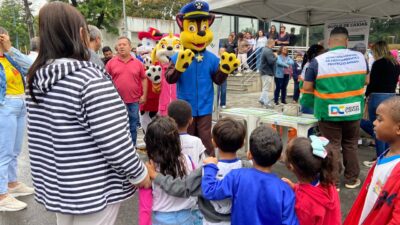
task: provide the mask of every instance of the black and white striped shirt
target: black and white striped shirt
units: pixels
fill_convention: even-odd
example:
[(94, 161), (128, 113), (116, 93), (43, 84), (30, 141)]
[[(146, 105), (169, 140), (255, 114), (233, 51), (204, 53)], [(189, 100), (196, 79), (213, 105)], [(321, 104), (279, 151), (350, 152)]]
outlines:
[(32, 174), (36, 195), (36, 200), (44, 205), (50, 211), (72, 214), (84, 214), (96, 212), (103, 209), (109, 204), (120, 202), (132, 196), (136, 188), (130, 183), (138, 183), (146, 177), (147, 171), (135, 150), (130, 135), (126, 108), (109, 78), (105, 70), (90, 62), (85, 62), (68, 59), (59, 59), (37, 71), (33, 87), (35, 95), (39, 103), (33, 102), (31, 98), (27, 97), (28, 121), (28, 140)]

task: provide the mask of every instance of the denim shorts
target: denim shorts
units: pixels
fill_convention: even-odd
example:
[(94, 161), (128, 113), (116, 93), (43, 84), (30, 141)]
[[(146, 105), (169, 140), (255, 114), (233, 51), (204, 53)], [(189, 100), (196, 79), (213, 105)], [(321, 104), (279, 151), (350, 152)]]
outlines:
[(164, 212), (154, 211), (152, 217), (152, 224), (155, 225), (194, 225), (194, 219), (192, 214), (191, 209), (187, 209), (178, 211), (170, 212)]

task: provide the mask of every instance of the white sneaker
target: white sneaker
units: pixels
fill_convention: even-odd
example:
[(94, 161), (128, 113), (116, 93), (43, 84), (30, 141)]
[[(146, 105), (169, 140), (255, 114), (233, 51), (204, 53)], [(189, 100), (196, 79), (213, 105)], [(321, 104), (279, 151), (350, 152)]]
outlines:
[(4, 199), (0, 200), (0, 211), (19, 211), (27, 207), (27, 204), (23, 202), (16, 199), (10, 195), (7, 195)]
[(361, 184), (361, 180), (357, 178), (354, 183), (347, 183), (346, 182), (345, 187), (349, 189), (354, 189), (360, 186)]
[(224, 105), (220, 107), (223, 109), (226, 109), (226, 106)]
[(363, 165), (369, 168), (370, 168), (374, 165), (376, 161), (374, 160), (370, 161), (363, 161)]
[(29, 187), (25, 184), (21, 182), (19, 182), (17, 186), (14, 188), (8, 188), (8, 193), (13, 197), (25, 196), (29, 195), (34, 194), (34, 189), (31, 187)]

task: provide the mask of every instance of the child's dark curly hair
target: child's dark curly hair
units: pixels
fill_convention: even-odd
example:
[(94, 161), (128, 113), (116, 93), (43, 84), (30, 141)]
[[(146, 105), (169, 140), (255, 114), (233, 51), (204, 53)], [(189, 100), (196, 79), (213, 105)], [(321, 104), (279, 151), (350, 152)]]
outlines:
[(145, 140), (148, 158), (154, 162), (159, 168), (159, 172), (164, 175), (170, 175), (175, 178), (179, 177), (181, 178), (186, 175), (185, 160), (181, 151), (181, 147), (178, 129), (176, 123), (172, 118), (166, 117), (158, 117), (152, 121), (149, 125), (145, 136)]

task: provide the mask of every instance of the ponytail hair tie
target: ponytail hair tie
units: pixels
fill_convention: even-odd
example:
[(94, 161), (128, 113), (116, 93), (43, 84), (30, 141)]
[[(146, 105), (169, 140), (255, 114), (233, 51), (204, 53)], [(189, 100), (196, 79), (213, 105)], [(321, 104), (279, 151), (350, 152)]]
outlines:
[(327, 152), (325, 148), (325, 147), (329, 142), (329, 140), (324, 137), (318, 137), (314, 135), (311, 135), (310, 137), (311, 141), (311, 145), (313, 150), (313, 155), (319, 157), (323, 159), (327, 156)]

